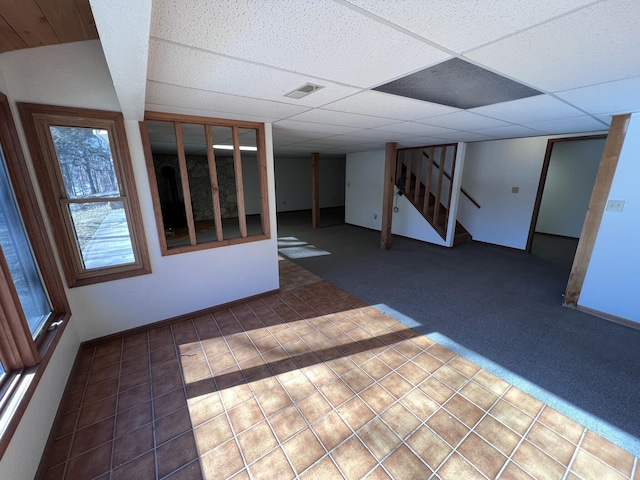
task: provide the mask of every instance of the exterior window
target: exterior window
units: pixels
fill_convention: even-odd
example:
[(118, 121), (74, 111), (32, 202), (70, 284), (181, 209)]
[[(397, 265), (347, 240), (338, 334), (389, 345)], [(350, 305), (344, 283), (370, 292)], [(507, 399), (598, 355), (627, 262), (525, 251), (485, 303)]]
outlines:
[(38, 269), (19, 213), (6, 167), (3, 153), (0, 149), (0, 246), (23, 311), (31, 333), (32, 337), (37, 336), (53, 311), (47, 295)]
[(51, 254), (51, 248), (34, 192), (6, 96), (0, 93), (0, 456), (2, 456), (22, 416), (64, 329), (70, 316), (69, 308), (57, 265)]
[(163, 255), (178, 253), (269, 238), (269, 224), (264, 136), (264, 124), (147, 112), (141, 130), (154, 202), (161, 246)]
[(45, 198), (68, 283), (70, 287), (117, 279), (150, 272), (148, 256), (129, 158), (122, 115), (118, 113), (24, 104), (20, 104), (19, 108), (24, 123), (42, 191)]

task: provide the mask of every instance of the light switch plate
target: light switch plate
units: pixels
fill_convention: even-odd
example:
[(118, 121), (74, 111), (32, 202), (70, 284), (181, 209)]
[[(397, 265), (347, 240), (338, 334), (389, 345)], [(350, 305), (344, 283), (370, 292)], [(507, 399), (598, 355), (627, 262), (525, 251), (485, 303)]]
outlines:
[(606, 207), (606, 211), (615, 212), (622, 212), (624, 207), (625, 201), (621, 200), (608, 200)]

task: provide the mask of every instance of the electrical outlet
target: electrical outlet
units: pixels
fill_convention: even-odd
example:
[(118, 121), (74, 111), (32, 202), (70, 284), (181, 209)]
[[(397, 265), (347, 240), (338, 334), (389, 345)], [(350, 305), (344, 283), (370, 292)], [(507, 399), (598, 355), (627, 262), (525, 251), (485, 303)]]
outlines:
[(519, 193), (519, 187), (512, 187), (511, 193)]
[(606, 207), (606, 211), (615, 212), (622, 212), (624, 207), (625, 201), (621, 200), (608, 200)]

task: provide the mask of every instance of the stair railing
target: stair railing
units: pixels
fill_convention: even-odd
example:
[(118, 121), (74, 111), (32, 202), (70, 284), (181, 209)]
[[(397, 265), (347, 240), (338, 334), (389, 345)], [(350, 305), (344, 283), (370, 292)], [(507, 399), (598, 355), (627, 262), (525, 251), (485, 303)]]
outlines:
[[(445, 144), (425, 147), (413, 147), (398, 150), (396, 169), (396, 186), (418, 210), (439, 234), (442, 238), (446, 239), (448, 224), (448, 212), (450, 208), (452, 195), (453, 175), (457, 150), (457, 144)], [(469, 198), (476, 207), (480, 208), (480, 205), (463, 190), (460, 191)], [(444, 181), (445, 177), (449, 181), (447, 186)], [(447, 173), (446, 168), (449, 167), (451, 174)]]

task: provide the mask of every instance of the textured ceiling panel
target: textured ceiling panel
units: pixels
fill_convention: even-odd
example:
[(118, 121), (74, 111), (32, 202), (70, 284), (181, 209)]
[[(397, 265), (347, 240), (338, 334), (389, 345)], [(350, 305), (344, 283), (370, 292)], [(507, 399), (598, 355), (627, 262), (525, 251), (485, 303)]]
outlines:
[(454, 132), (456, 133), (444, 134), (437, 136), (444, 140), (456, 142), (473, 142), (491, 140), (493, 137), (476, 132)]
[(640, 3), (636, 0), (612, 0), (600, 3), (515, 35), (469, 53), (466, 56), (508, 76), (525, 81), (549, 92), (554, 92), (576, 88), (587, 85), (637, 76), (640, 69), (640, 36), (638, 32), (640, 17)]
[(338, 125), (350, 127), (370, 128), (381, 127), (398, 123), (397, 120), (371, 116), (361, 115), (352, 113), (338, 112), (320, 109), (314, 109), (289, 118), (294, 121), (298, 120), (308, 122), (323, 123), (331, 125)]
[(301, 132), (309, 132), (309, 134), (325, 133), (328, 135), (332, 135), (347, 134), (359, 130), (359, 127), (348, 127), (337, 125), (316, 123), (300, 121), (287, 120), (281, 120), (274, 123), (274, 130), (282, 131)]
[(543, 132), (522, 126), (518, 125), (510, 125), (506, 126), (484, 129), (480, 129), (473, 132), (483, 135), (498, 139), (503, 138), (508, 138), (525, 137), (542, 135)]
[(428, 125), (412, 122), (405, 122), (383, 127), (380, 129), (382, 130), (401, 133), (406, 133), (421, 136), (439, 136), (439, 134), (454, 132), (454, 130), (437, 126)]
[(323, 107), (325, 109), (347, 112), (357, 111), (363, 114), (392, 118), (400, 120), (409, 121), (457, 111), (457, 109), (441, 105), (404, 98), (398, 98), (397, 96), (373, 91), (365, 91), (350, 97), (334, 102)]
[(175, 86), (149, 81), (147, 85), (147, 102), (155, 104), (202, 110), (213, 110), (230, 114), (252, 115), (273, 121), (303, 112), (308, 108), (281, 103), (253, 99)]
[[(305, 106), (316, 107), (358, 92), (358, 89), (302, 75), (234, 59), (204, 51), (161, 41), (157, 39), (150, 39), (150, 60), (148, 68), (148, 79), (222, 93), (244, 96), (251, 92), (251, 97)], [(320, 84), (324, 87), (309, 95), (297, 100), (283, 96), (307, 82)]]
[(377, 87), (375, 90), (409, 98), (465, 109), (494, 104), (537, 95), (542, 93), (458, 58), (455, 58)]
[(438, 145), (436, 144), (448, 143), (447, 141), (441, 138), (436, 137), (422, 136), (417, 136), (410, 139), (403, 139), (397, 142), (399, 148), (403, 148), (419, 146)]
[(584, 116), (575, 118), (555, 120), (527, 124), (532, 128), (548, 134), (561, 134), (575, 132), (588, 132), (602, 130), (606, 130), (608, 126), (589, 116)]
[(519, 100), (481, 107), (474, 109), (471, 113), (476, 113), (508, 122), (520, 124), (548, 120), (577, 117), (585, 114), (577, 109), (563, 102), (548, 95), (540, 95)]
[(324, 0), (249, 2), (241, 0), (229, 0), (222, 9), (219, 1), (209, 0), (176, 2), (172, 0), (159, 0), (154, 3), (151, 32), (153, 36), (255, 62), (262, 63), (267, 59), (271, 66), (360, 87), (369, 87), (446, 59), (449, 55), (412, 37), (334, 2)]
[(508, 125), (506, 122), (499, 120), (479, 115), (465, 111), (459, 111), (454, 113), (419, 120), (415, 120), (419, 123), (422, 123), (459, 130), (469, 130), (471, 131), (483, 128), (498, 127)]
[(459, 53), (473, 47), (491, 42), (507, 35), (524, 29), (593, 2), (593, 0), (540, 0), (518, 3), (517, 8), (512, 0), (461, 1), (456, 2), (435, 0), (403, 0), (399, 1), (379, 0), (346, 0), (350, 3), (387, 20), (415, 34), (426, 38), (441, 46)]
[(566, 101), (575, 105), (591, 114), (614, 113), (624, 113), (640, 111), (640, 77), (633, 78), (561, 92), (556, 95)]

